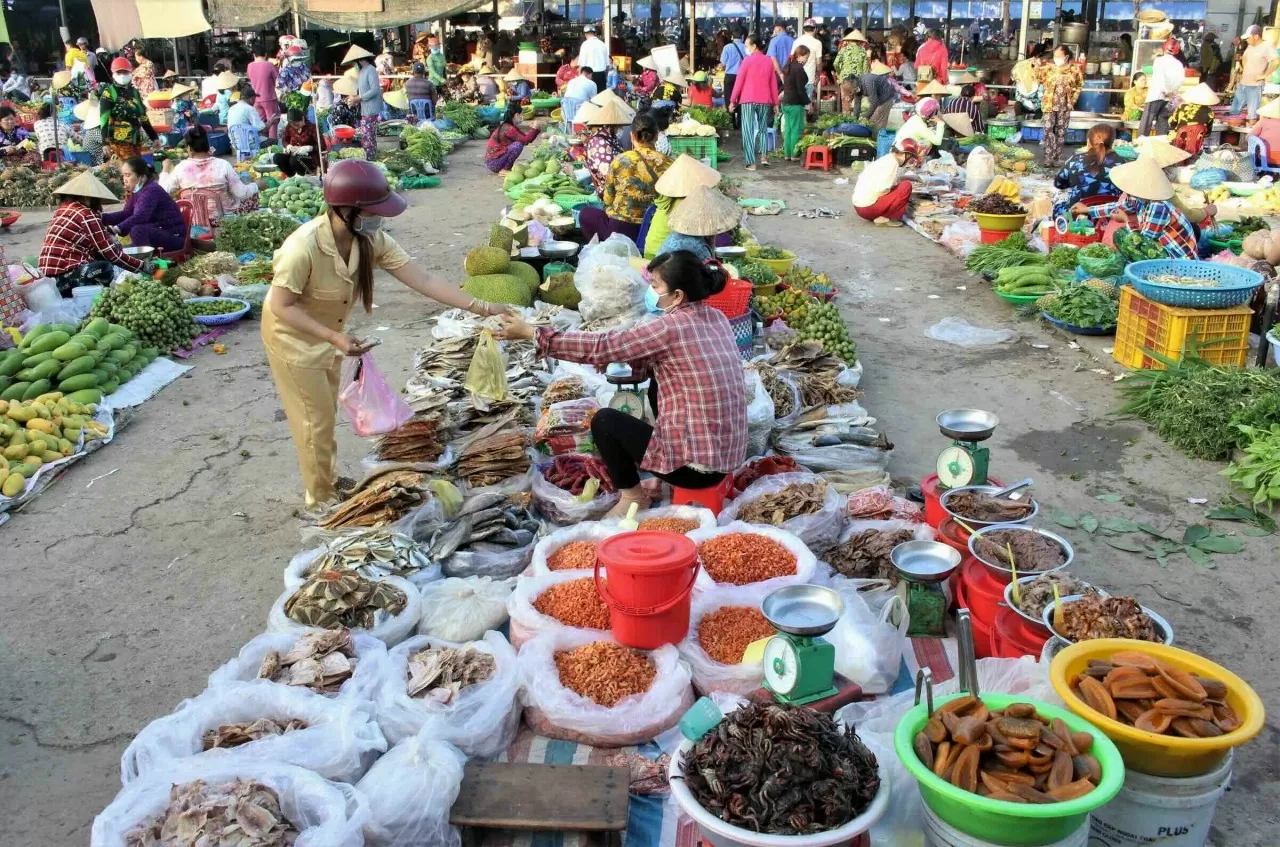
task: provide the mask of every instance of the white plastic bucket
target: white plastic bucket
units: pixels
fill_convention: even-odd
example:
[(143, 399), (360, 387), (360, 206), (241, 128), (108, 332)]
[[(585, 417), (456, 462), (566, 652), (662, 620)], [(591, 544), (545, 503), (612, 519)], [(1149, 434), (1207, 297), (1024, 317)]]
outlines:
[(1089, 847), (1143, 847), (1157, 844), (1161, 847), (1202, 847), (1206, 843), (1217, 803), (1231, 780), (1233, 755), (1229, 755), (1218, 768), (1200, 776), (1179, 778), (1155, 777), (1127, 769), (1123, 787), (1115, 799), (1092, 813)]
[[(922, 814), (925, 839), (923, 847), (997, 847), (996, 843), (983, 840), (964, 833), (946, 823), (936, 816), (926, 803), (921, 802), (920, 806)], [(1065, 838), (1040, 847), (1093, 847), (1089, 844), (1090, 828), (1088, 817), (1076, 831)]]
[(72, 295), (75, 301), (86, 301), (91, 304), (97, 299), (104, 289), (103, 285), (84, 285), (72, 289)]

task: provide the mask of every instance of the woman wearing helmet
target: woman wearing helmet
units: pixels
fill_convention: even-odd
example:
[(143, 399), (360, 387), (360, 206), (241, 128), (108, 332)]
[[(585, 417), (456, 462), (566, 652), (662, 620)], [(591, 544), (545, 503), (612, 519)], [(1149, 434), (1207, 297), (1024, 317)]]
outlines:
[(361, 303), (367, 315), (373, 309), (374, 267), (383, 269), (410, 288), (445, 305), (487, 315), (505, 313), (505, 307), (482, 302), (410, 262), (410, 257), (381, 227), (384, 218), (399, 215), (407, 207), (403, 197), (391, 191), (384, 175), (371, 162), (345, 159), (334, 164), (324, 179), (324, 197), (329, 210), (298, 228), (275, 253), (272, 286), (263, 306), (261, 332), (272, 374), (286, 414), (298, 456), (308, 509), (321, 507), (336, 499), (337, 450), (334, 429), (343, 356), (360, 356), (373, 345), (346, 333), (346, 322), (354, 304)]
[(898, 178), (902, 166), (919, 166), (928, 148), (909, 138), (899, 138), (888, 153), (866, 166), (855, 184), (852, 201), (856, 213), (865, 220), (871, 221), (880, 226), (901, 226), (910, 200), (912, 186), (908, 180)]
[(939, 146), (946, 130), (946, 124), (942, 122), (939, 116), (939, 103), (933, 96), (926, 96), (916, 103), (915, 111), (903, 124), (897, 132), (894, 139), (895, 143), (908, 139), (933, 147)]
[(158, 135), (147, 119), (146, 108), (141, 94), (133, 83), (132, 66), (127, 58), (119, 57), (111, 62), (112, 82), (103, 88), (100, 95), (100, 110), (102, 135), (108, 158), (116, 158), (123, 161), (143, 153), (139, 142), (144, 131), (153, 143), (158, 139)]

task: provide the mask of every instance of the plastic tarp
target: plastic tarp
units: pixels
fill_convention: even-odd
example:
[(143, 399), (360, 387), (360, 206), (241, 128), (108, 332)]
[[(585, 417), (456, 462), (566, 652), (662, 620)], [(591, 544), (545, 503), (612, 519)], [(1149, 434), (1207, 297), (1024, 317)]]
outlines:
[(135, 0), (138, 15), (144, 36), (149, 39), (171, 39), (189, 36), (205, 32), (212, 28), (210, 24), (205, 18), (201, 0)]
[[(428, 21), (479, 8), (489, 8), (488, 0), (383, 0), (383, 12), (322, 12), (309, 10), (307, 0), (297, 0), (297, 14), (309, 23), (341, 31), (367, 31)], [(209, 16), (215, 26), (227, 28), (244, 28), (265, 24), (284, 14), (292, 12), (293, 5), (285, 0), (208, 0)]]
[(139, 11), (134, 0), (91, 0), (98, 27), (98, 31), (101, 45), (109, 50), (118, 50), (133, 39), (142, 37), (142, 28)]

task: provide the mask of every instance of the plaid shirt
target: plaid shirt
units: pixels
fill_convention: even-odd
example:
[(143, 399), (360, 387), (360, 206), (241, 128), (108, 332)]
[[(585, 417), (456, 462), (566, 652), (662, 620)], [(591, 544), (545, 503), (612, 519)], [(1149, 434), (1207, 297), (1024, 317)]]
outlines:
[(599, 333), (538, 328), (536, 340), (539, 355), (602, 366), (612, 362), (629, 362), (635, 372), (651, 370), (660, 390), (654, 431), (641, 465), (644, 469), (665, 474), (690, 464), (712, 471), (733, 472), (747, 456), (746, 394), (741, 361), (728, 319), (719, 311), (701, 302), (683, 305), (670, 312), (627, 329)]
[(1088, 216), (1092, 220), (1107, 218), (1117, 209), (1123, 210), (1136, 219), (1136, 232), (1159, 242), (1171, 259), (1198, 259), (1197, 239), (1191, 223), (1170, 201), (1143, 201), (1124, 194), (1119, 202), (1091, 207)]
[(132, 271), (141, 271), (142, 263), (124, 254), (120, 244), (105, 231), (100, 214), (77, 202), (69, 201), (60, 205), (53, 215), (38, 257), (38, 268), (44, 276), (51, 277), (59, 275), (87, 262), (106, 260)]

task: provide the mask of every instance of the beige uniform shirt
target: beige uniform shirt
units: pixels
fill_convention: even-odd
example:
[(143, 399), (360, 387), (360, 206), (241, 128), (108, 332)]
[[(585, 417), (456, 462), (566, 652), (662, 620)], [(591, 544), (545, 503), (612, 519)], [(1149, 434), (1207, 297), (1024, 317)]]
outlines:
[[(285, 288), (300, 296), (299, 304), (313, 319), (338, 332), (343, 332), (355, 299), (360, 247), (358, 239), (352, 246), (348, 262), (344, 263), (339, 254), (328, 216), (322, 215), (300, 226), (274, 254), (272, 284)], [(268, 300), (264, 305), (262, 319), (262, 335), (267, 351), (301, 367), (327, 368), (343, 355), (327, 341), (292, 328), (275, 317)], [(376, 267), (393, 272), (411, 261), (408, 255), (387, 233), (379, 231), (373, 240)]]

